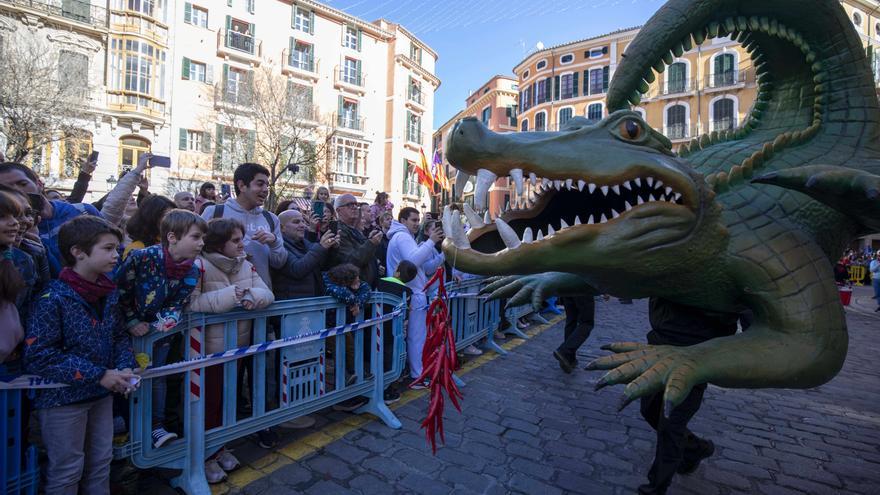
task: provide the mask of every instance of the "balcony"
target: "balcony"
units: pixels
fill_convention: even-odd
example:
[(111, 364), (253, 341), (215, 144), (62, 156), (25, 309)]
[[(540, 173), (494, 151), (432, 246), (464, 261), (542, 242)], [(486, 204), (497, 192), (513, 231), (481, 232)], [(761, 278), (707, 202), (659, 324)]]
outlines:
[(689, 139), (693, 134), (686, 124), (674, 124), (664, 127), (663, 133), (666, 137), (673, 141), (678, 140)]
[(738, 124), (736, 118), (725, 118), (712, 121), (709, 126), (709, 131), (720, 131), (735, 130)]
[(108, 22), (107, 8), (92, 5), (86, 0), (0, 0), (0, 4), (13, 5), (36, 13), (59, 18), (105, 30)]
[(424, 94), (419, 90), (414, 90), (411, 86), (407, 91), (407, 99), (406, 103), (408, 107), (418, 110), (425, 111)]
[(695, 88), (695, 81), (689, 78), (689, 79), (678, 80), (672, 81), (668, 81), (660, 88), (663, 96), (675, 95), (687, 93), (693, 91)]
[(353, 188), (359, 190), (365, 189), (368, 178), (367, 176), (352, 173), (335, 171), (331, 173), (331, 180), (334, 187), (339, 187), (343, 189), (351, 189)]
[(241, 112), (249, 111), (252, 103), (251, 92), (244, 84), (236, 86), (232, 86), (221, 83), (216, 83), (214, 89), (215, 107), (223, 107), (230, 110), (237, 110)]
[(296, 106), (292, 106), (288, 112), (289, 119), (301, 125), (317, 125), (320, 121), (320, 114), (317, 106), (313, 105), (300, 105)]
[(112, 110), (128, 113), (137, 113), (152, 118), (153, 121), (160, 122), (165, 116), (166, 105), (164, 101), (147, 94), (132, 91), (111, 89), (107, 91), (108, 97), (108, 108)]
[(360, 132), (364, 132), (364, 119), (356, 115), (336, 114), (334, 119), (339, 129), (340, 128)]
[(231, 58), (235, 58), (259, 65), (262, 55), (261, 41), (250, 35), (245, 34), (238, 31), (223, 30), (218, 31), (217, 38), (217, 51), (218, 55), (226, 56)]
[(750, 67), (745, 69), (726, 71), (709, 75), (706, 79), (704, 88), (708, 90), (740, 87), (748, 83), (755, 83), (755, 78), (754, 69)]
[(361, 95), (365, 95), (365, 76), (350, 70), (340, 69), (338, 65), (334, 71), (334, 86), (339, 89), (345, 90), (351, 92)]
[(311, 54), (297, 51), (291, 52), (285, 48), (282, 53), (282, 59), (285, 63), (282, 67), (282, 71), (285, 75), (289, 75), (317, 82), (319, 78), (318, 75), (320, 65), (318, 60)]

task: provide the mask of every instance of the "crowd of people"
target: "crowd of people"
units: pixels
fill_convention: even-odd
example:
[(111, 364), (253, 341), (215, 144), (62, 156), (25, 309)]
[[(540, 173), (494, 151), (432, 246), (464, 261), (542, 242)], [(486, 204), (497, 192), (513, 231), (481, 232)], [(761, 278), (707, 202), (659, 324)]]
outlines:
[[(75, 187), (66, 198), (59, 191), (45, 190), (39, 177), (28, 167), (11, 161), (0, 164), (0, 362), (8, 371), (36, 374), (68, 387), (38, 390), (31, 405), (34, 412), (29, 427), (38, 427), (47, 453), (45, 493), (108, 493), (113, 436), (127, 432), (127, 395), (140, 387), (139, 372), (148, 366), (157, 367), (182, 359), (182, 341), (175, 329), (186, 312), (219, 313), (262, 309), (276, 301), (329, 295), (344, 304), (347, 322), (357, 319), (373, 289), (405, 296), (410, 303), (405, 335), (410, 378), (421, 375), (421, 352), (425, 337), (426, 281), (445, 260), (440, 248), (444, 233), (438, 220), (411, 207), (395, 210), (386, 193), (379, 193), (370, 205), (347, 193), (331, 198), (328, 188), (319, 186), (308, 201), (282, 200), (273, 212), (266, 209), (270, 186), (268, 169), (256, 163), (243, 163), (236, 168), (230, 192), (205, 182), (196, 193), (183, 191), (170, 198), (150, 191), (144, 172), (149, 168), (150, 154), (142, 154), (133, 170), (124, 175), (107, 195), (92, 203), (83, 203), (95, 163), (84, 164)], [(176, 440), (179, 426), (172, 420), (175, 394), (169, 377), (152, 379), (152, 443), (158, 449)], [(205, 370), (206, 429), (222, 425), (223, 366), (218, 364)], [(207, 354), (252, 343), (252, 321), (239, 319), (235, 343), (225, 342), (223, 325), (208, 326), (203, 336)], [(204, 462), (209, 482), (221, 481), (240, 464), (229, 450), (221, 449)], [(146, 357), (132, 353), (132, 338), (169, 332), (155, 341)], [(274, 448), (279, 438), (274, 428), (257, 433), (263, 448)], [(366, 403), (359, 396), (335, 407), (352, 412)], [(288, 427), (309, 427), (315, 420), (307, 416), (284, 424)], [(400, 398), (393, 383), (385, 392), (386, 403)], [(249, 407), (244, 387), (237, 387), (239, 407)], [(239, 383), (245, 383), (248, 363), (239, 366)], [(385, 367), (391, 366), (391, 345), (386, 344)], [(480, 354), (472, 346), (467, 353)]]

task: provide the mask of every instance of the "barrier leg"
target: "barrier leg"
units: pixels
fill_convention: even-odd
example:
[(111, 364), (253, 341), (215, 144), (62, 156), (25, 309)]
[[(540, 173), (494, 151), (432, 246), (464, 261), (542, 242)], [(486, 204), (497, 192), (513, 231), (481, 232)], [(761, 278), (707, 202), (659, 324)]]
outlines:
[(487, 337), (486, 343), (486, 347), (490, 349), (496, 353), (502, 356), (508, 355), (508, 352), (497, 344), (494, 339), (494, 331), (491, 331)]
[(452, 378), (455, 382), (458, 387), (462, 387), (466, 386), (466, 382), (465, 382), (459, 377), (454, 373), (452, 373), (451, 376)]
[[(371, 366), (373, 374), (372, 378), (374, 385), (367, 404), (359, 408), (355, 411), (357, 414), (368, 413), (372, 414), (380, 419), (389, 427), (393, 429), (399, 429), (403, 426), (400, 421), (387, 406), (384, 401), (384, 367), (383, 348), (384, 344), (382, 336), (383, 329), (381, 324), (375, 324), (375, 332), (372, 332), (372, 361)], [(381, 306), (377, 305), (376, 314), (378, 315)], [(358, 352), (357, 355), (362, 355), (362, 352)]]
[(505, 316), (505, 318), (509, 324), (508, 328), (504, 330), (504, 334), (511, 334), (519, 338), (524, 339), (528, 339), (528, 336), (520, 330), (517, 326), (518, 318), (516, 317), (510, 318), (512, 317)]
[[(186, 372), (186, 382), (189, 386), (184, 411), (186, 421), (184, 427), (184, 439), (186, 443), (184, 464), (181, 474), (171, 480), (172, 487), (179, 488), (189, 495), (210, 495), (211, 491), (208, 485), (204, 470), (204, 464), (206, 459), (203, 391), (204, 387), (203, 368)], [(203, 347), (202, 328), (195, 327), (190, 330), (189, 341), (189, 355), (191, 359), (203, 355)]]

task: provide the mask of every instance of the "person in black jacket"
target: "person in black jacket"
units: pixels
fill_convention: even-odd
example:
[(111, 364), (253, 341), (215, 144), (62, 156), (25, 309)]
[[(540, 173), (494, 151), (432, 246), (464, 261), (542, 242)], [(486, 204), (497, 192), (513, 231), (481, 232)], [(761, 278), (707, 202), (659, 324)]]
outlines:
[(330, 249), (338, 245), (340, 237), (327, 230), (322, 235), (319, 243), (313, 243), (305, 239), (306, 221), (301, 212), (294, 210), (286, 210), (279, 217), (285, 249), (288, 251), (287, 261), (282, 267), (272, 270), (272, 282), (276, 300), (282, 300), (320, 296), (324, 294), (324, 290), (321, 274), (321, 270), (328, 256)]
[[(381, 278), (377, 284), (376, 290), (392, 294), (397, 296), (409, 303), (414, 291), (405, 285), (416, 277), (417, 271), (416, 265), (407, 260), (403, 260), (397, 266), (393, 276)], [(394, 345), (393, 322), (389, 321), (383, 324), (383, 361), (384, 370), (388, 371), (393, 367)], [(396, 402), (401, 398), (395, 383), (387, 384), (384, 394), (384, 400), (387, 405)], [(393, 306), (386, 304), (383, 307), (383, 313), (387, 314), (394, 310)], [(402, 378), (409, 375), (401, 373)]]

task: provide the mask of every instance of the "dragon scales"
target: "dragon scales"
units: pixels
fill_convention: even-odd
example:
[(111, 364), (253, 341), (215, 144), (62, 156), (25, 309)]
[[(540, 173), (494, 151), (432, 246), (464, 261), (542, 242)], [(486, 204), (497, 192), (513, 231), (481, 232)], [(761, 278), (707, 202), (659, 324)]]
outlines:
[[(459, 122), (448, 137), (446, 156), (462, 175), (477, 175), (477, 196), (498, 176), (509, 176), (520, 192), (525, 180), (540, 181), (540, 193), (522, 209), (508, 211), (488, 226), (468, 206), (463, 210), (472, 229), (465, 234), (459, 212), (444, 212), (446, 259), (463, 271), (487, 275), (512, 275), (489, 286), (495, 297), (511, 297), (511, 304), (542, 300), (546, 295), (600, 292), (629, 298), (658, 297), (711, 311), (738, 312), (751, 308), (756, 318), (750, 331), (684, 348), (618, 342), (609, 348), (616, 353), (591, 362), (592, 369), (609, 369), (598, 386), (626, 383), (623, 404), (663, 389), (668, 407), (679, 404), (694, 385), (707, 382), (730, 388), (809, 388), (827, 382), (842, 368), (849, 338), (830, 263), (857, 236), (880, 230), (880, 112), (868, 58), (847, 16), (837, 0), (670, 0), (650, 19), (627, 50), (607, 93), (608, 116), (596, 124), (575, 117), (559, 132), (495, 134), (470, 117)], [(673, 58), (712, 38), (729, 36), (750, 52), (757, 74), (758, 96), (741, 128), (701, 136), (673, 154), (671, 143), (630, 110)]]

